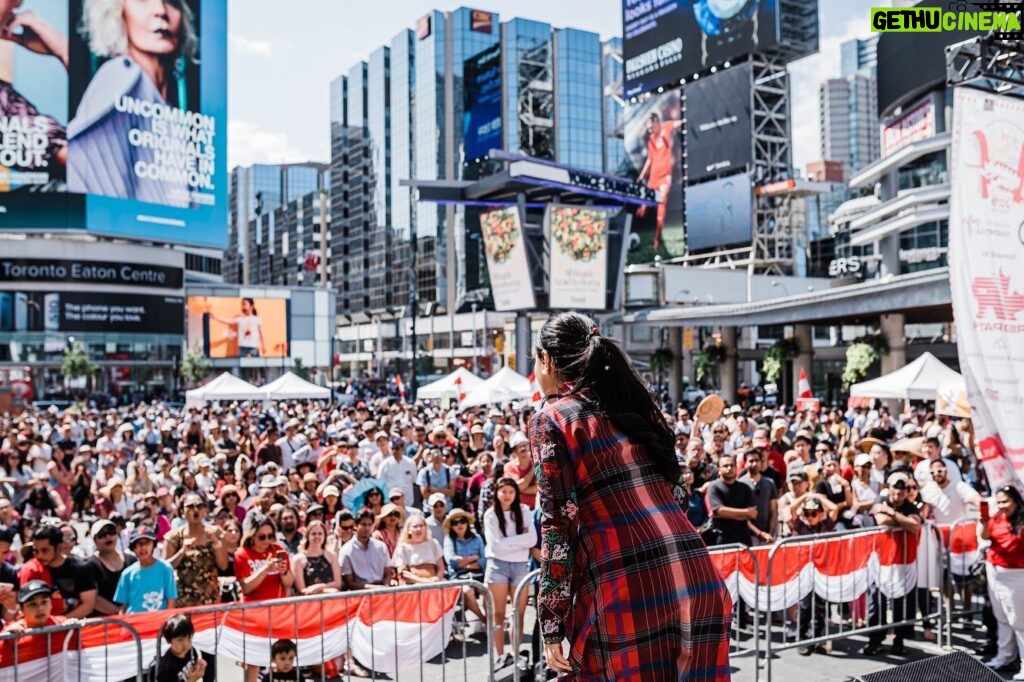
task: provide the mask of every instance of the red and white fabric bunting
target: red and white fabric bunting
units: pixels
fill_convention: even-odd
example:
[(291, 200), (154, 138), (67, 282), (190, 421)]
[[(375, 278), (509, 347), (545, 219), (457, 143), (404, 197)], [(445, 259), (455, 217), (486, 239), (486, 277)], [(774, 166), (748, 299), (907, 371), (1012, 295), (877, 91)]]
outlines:
[[(137, 632), (142, 642), (144, 670), (155, 657), (160, 628), (172, 614), (191, 612), (196, 632), (192, 642), (199, 650), (232, 660), (262, 666), (269, 665), (271, 642), (285, 638), (297, 642), (299, 666), (316, 665), (350, 651), (361, 663), (383, 673), (394, 673), (401, 668), (413, 667), (442, 653), (451, 637), (453, 613), (460, 596), (459, 588), (377, 595), (292, 603), (283, 600), (252, 604), (250, 608), (217, 613), (186, 609), (122, 616), (121, 620)], [(53, 633), (48, 653), (45, 635), (19, 639), (16, 662), (8, 645), (5, 658), (0, 661), (0, 680), (13, 680), (15, 664), (19, 680), (128, 679), (136, 675), (137, 647), (128, 630), (114, 621), (95, 620), (78, 634)], [(68, 654), (62, 656), (67, 641)]]
[(879, 531), (840, 537), (779, 545), (718, 551), (712, 550), (711, 556), (722, 575), (734, 601), (739, 598), (749, 605), (763, 610), (776, 611), (795, 605), (812, 591), (824, 600), (841, 603), (854, 600), (867, 591), (869, 584), (875, 584), (886, 597), (897, 598), (910, 593), (917, 584), (916, 560), (918, 539), (901, 532), (885, 532)]

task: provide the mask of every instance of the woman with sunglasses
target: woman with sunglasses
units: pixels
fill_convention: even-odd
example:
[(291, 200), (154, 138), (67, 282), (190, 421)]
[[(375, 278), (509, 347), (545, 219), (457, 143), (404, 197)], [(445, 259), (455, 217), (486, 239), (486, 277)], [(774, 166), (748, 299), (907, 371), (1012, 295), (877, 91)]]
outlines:
[[(986, 663), (988, 667), (998, 671), (1011, 665), (1018, 657), (1024, 666), (1024, 500), (1016, 487), (1006, 486), (998, 490), (995, 495), (996, 514), (991, 513), (989, 500), (984, 500), (979, 504), (980, 516), (978, 521), (981, 539), (992, 541), (986, 553), (986, 568), (989, 598), (998, 626), (998, 651), (994, 658)], [(1024, 681), (1024, 668), (1010, 679)]]
[(182, 499), (182, 512), (185, 524), (168, 532), (164, 538), (163, 555), (175, 570), (179, 588), (177, 605), (182, 607), (215, 604), (220, 601), (219, 571), (228, 568), (228, 555), (222, 542), (223, 531), (216, 526), (204, 524), (207, 511), (206, 504), (198, 494), (190, 493)]
[[(536, 464), (541, 514), (541, 574), (537, 602), (547, 666), (580, 679), (641, 680), (642, 671), (658, 671), (659, 679), (729, 680), (729, 637), (732, 606), (725, 583), (674, 494), (681, 473), (673, 437), (659, 406), (618, 345), (602, 335), (594, 320), (577, 312), (552, 315), (539, 333), (534, 372), (546, 403), (530, 422), (530, 446)], [(568, 657), (562, 651), (565, 638), (570, 642)]]
[[(243, 530), (242, 547), (236, 551), (234, 568), (241, 592), (243, 602), (256, 602), (287, 597), (294, 583), (287, 551), (276, 542), (277, 530), (272, 519), (259, 513), (254, 512), (247, 520)], [(256, 682), (259, 675), (259, 666), (246, 664), (245, 669), (245, 682)]]
[[(482, 538), (473, 531), (475, 520), (473, 515), (461, 509), (455, 509), (446, 516), (443, 526), (446, 534), (443, 547), (444, 557), (448, 570), (448, 576), (452, 579), (475, 580), (482, 583), (486, 566), (485, 545)], [(486, 624), (486, 617), (478, 603), (475, 590), (468, 585), (463, 588), (463, 605), (477, 616), (481, 624)]]
[(388, 549), (389, 555), (393, 557), (398, 544), (401, 533), (401, 527), (405, 520), (405, 514), (403, 509), (392, 503), (388, 503), (382, 508), (381, 513), (377, 516), (376, 527), (371, 537), (384, 543)]

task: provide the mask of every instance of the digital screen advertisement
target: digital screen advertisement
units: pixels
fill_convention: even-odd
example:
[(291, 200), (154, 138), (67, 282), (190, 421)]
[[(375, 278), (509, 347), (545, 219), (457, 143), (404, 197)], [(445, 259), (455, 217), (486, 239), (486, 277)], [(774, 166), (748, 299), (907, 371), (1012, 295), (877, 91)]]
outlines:
[(687, 181), (692, 184), (710, 176), (737, 170), (745, 170), (753, 158), (752, 103), (752, 67), (748, 62), (686, 84), (683, 89), (686, 118), (685, 152), (687, 167)]
[(17, 27), (0, 36), (0, 135), (0, 228), (82, 228), (99, 233), (212, 246), (225, 245), (227, 214), (226, 121), (226, 3), (209, 0), (185, 0), (159, 3), (157, 12), (146, 2), (117, 3), (110, 0), (28, 0), (0, 4), (0, 25)]
[(778, 0), (706, 0), (659, 2), (651, 0), (623, 0), (623, 24), (624, 94), (628, 98), (692, 76), (732, 59), (757, 51), (763, 51), (778, 42)]
[(188, 298), (187, 304), (188, 318), (188, 348), (199, 348), (209, 358), (268, 357), (288, 358), (290, 337), (288, 300), (280, 298), (212, 297), (193, 296)]
[(546, 211), (545, 225), (550, 241), (551, 266), (550, 281), (550, 307), (554, 309), (589, 310), (604, 310), (607, 306), (608, 225), (610, 214), (607, 210), (576, 206), (549, 205)]
[(184, 333), (183, 298), (113, 293), (40, 292), (0, 291), (0, 332), (23, 332), (138, 333), (180, 335)]
[(634, 238), (628, 254), (628, 263), (652, 263), (655, 256), (676, 257), (685, 255), (686, 245), (683, 224), (682, 117), (680, 90), (673, 90), (627, 106), (623, 116), (624, 142), (630, 168), (622, 173), (648, 188), (658, 192), (658, 206), (642, 207), (634, 216), (632, 231)]
[(486, 156), (490, 150), (502, 148), (502, 138), (501, 47), (499, 43), (466, 60), (464, 67), (464, 124), (465, 158), (469, 160)]
[(750, 176), (745, 173), (731, 176), (687, 187), (686, 219), (687, 241), (690, 251), (696, 251), (729, 245), (750, 244), (753, 232), (753, 196)]

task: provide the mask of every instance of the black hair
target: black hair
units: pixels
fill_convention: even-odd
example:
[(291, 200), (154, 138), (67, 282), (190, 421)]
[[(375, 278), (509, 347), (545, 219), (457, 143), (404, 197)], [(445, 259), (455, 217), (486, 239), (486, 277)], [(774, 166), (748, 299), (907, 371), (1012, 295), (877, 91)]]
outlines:
[(1019, 535), (1024, 527), (1024, 501), (1019, 490), (1015, 487), (1011, 485), (1007, 485), (997, 491), (999, 493), (1003, 493), (1013, 501), (1015, 505), (1015, 512), (1009, 519), (1012, 528), (1015, 535)]
[(364, 519), (368, 518), (372, 521), (376, 521), (376, 516), (372, 510), (366, 507), (362, 507), (355, 515), (355, 518), (357, 525)]
[(253, 298), (249, 297), (243, 297), (242, 301), (249, 302), (253, 316), (258, 316), (258, 313), (255, 307), (255, 302)]
[(32, 536), (32, 540), (46, 540), (54, 547), (59, 546), (63, 541), (63, 535), (58, 525), (45, 523), (38, 526), (34, 531)]
[(185, 614), (178, 614), (169, 618), (162, 627), (160, 633), (167, 643), (170, 644), (172, 640), (181, 637), (193, 637), (195, 632), (194, 626), (189, 615)]
[(934, 436), (930, 436), (925, 438), (923, 442), (928, 444), (933, 445), (938, 448), (941, 448), (941, 442), (939, 438)]
[(344, 521), (354, 520), (354, 517), (351, 511), (346, 509), (341, 509), (335, 516), (335, 524), (339, 524)]
[(508, 537), (505, 515), (502, 509), (500, 500), (497, 495), (499, 488), (506, 486), (512, 487), (515, 491), (515, 496), (510, 510), (512, 514), (515, 525), (517, 535), (526, 533), (526, 528), (524, 522), (520, 497), (520, 493), (517, 481), (511, 477), (501, 476), (496, 481), (494, 486), (493, 509), (497, 519), (500, 531), (503, 537)]
[(293, 640), (287, 639), (280, 639), (273, 642), (270, 653), (272, 658), (280, 654), (297, 653), (297, 645)]
[(572, 386), (572, 395), (594, 405), (633, 443), (641, 446), (647, 457), (666, 481), (674, 484), (679, 478), (680, 468), (675, 452), (675, 438), (653, 396), (617, 343), (600, 335), (596, 322), (588, 316), (574, 312), (564, 312), (550, 317), (539, 332), (538, 349), (550, 355), (553, 365), (564, 380)]

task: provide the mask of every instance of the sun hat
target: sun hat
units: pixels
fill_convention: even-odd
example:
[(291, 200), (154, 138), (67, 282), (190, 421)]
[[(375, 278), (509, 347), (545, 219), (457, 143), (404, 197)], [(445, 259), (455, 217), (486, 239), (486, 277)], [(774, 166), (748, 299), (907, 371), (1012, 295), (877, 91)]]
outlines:
[(445, 533), (449, 533), (451, 529), (451, 525), (454, 520), (458, 518), (466, 518), (471, 527), (475, 522), (475, 516), (472, 514), (462, 509), (456, 508), (449, 512), (446, 516), (442, 524), (443, 529)]

